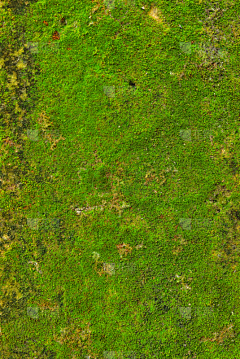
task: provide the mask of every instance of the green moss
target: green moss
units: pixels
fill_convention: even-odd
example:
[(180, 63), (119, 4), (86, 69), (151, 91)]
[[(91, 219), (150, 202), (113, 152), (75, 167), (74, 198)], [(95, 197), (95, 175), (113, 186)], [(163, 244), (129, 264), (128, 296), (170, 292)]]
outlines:
[[(1, 150), (1, 268), (2, 358), (45, 356), (49, 358), (127, 356), (127, 352), (134, 352), (139, 359), (145, 352), (146, 357), (186, 358), (190, 355), (205, 359), (210, 354), (213, 358), (226, 357), (237, 350), (239, 282), (238, 278), (239, 186), (239, 144), (237, 91), (238, 87), (238, 37), (236, 29), (234, 42), (230, 25), (236, 20), (237, 5), (226, 0), (221, 7), (227, 11), (213, 13), (207, 23), (207, 10), (215, 6), (206, 1), (171, 2), (160, 1), (154, 4), (148, 1), (144, 4), (124, 2), (107, 12), (105, 3), (82, 4), (71, 1), (34, 2), (25, 7), (10, 2), (11, 11), (3, 8), (2, 19), (7, 24), (1, 33), (2, 47), (0, 77), (4, 120), (0, 128)], [(33, 318), (27, 309), (34, 306), (39, 310), (39, 318)], [(154, 18), (148, 15), (152, 5), (160, 10)], [(28, 66), (24, 69), (17, 68), (19, 55)], [(9, 89), (6, 82), (15, 71), (17, 75)], [(25, 39), (21, 44), (17, 40), (24, 30)], [(25, 87), (28, 98), (19, 101)], [(55, 31), (59, 32), (60, 40), (51, 39)], [(39, 219), (38, 226), (33, 226), (31, 219)], [(53, 307), (58, 309), (57, 316), (51, 316)], [(15, 145), (4, 141), (8, 136)], [(22, 114), (16, 105), (27, 111)], [(16, 54), (22, 46), (25, 52)], [(93, 251), (99, 254), (93, 260)]]

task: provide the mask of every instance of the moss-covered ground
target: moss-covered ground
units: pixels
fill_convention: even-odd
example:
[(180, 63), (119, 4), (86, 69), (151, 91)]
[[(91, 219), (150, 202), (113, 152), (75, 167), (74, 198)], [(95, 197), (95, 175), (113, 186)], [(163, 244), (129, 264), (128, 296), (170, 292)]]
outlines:
[(239, 5), (237, 1), (148, 1), (134, 0), (97, 1), (55, 0), (26, 2), (21, 0), (0, 2), (1, 42), (0, 75), (1, 86), (0, 167), (1, 307), (0, 355), (2, 359), (29, 358), (200, 358), (239, 358), (240, 333), (239, 300), (239, 250), (240, 218), (239, 195), (239, 37)]

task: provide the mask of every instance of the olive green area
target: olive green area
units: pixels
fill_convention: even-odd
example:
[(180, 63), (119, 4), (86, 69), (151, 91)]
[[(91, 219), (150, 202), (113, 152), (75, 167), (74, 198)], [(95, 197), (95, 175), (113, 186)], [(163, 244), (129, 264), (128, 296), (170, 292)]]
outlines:
[(0, 194), (1, 282), (0, 305), (0, 356), (5, 359), (36, 358), (233, 358), (239, 356), (239, 242), (240, 224), (239, 189), (239, 63), (238, 59), (240, 31), (236, 20), (240, 9), (237, 1), (160, 1), (120, 0), (110, 1), (33, 1), (1, 2), (0, 62), (1, 100), (0, 138), (1, 142)]

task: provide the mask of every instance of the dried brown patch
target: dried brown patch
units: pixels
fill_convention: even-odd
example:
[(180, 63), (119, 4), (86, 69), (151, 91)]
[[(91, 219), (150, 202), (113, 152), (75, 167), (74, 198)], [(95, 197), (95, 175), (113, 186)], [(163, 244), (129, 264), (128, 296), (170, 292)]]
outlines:
[(152, 7), (148, 13), (149, 16), (157, 22), (157, 23), (162, 25), (165, 30), (170, 30), (170, 29), (166, 23), (161, 11), (157, 8), (156, 7)]
[(122, 258), (123, 255), (127, 256), (128, 252), (129, 253), (131, 254), (132, 250), (132, 246), (131, 248), (129, 244), (122, 243), (124, 244), (121, 244), (115, 246), (117, 247), (120, 257)]
[(217, 345), (218, 344), (225, 342), (223, 341), (229, 338), (233, 338), (235, 335), (233, 331), (233, 325), (229, 325), (229, 326), (223, 328), (220, 332), (221, 333), (213, 333), (214, 337), (215, 338), (201, 338), (201, 342), (205, 342), (208, 341), (212, 342), (216, 341)]

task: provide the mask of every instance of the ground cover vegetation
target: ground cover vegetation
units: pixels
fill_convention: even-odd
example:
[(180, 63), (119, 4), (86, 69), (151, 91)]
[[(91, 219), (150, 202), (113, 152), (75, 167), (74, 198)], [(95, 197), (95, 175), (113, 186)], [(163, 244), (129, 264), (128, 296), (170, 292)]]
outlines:
[(1, 26), (0, 37), (1, 124), (0, 213), (1, 286), (0, 299), (0, 354), (3, 359), (29, 358), (239, 358), (239, 234), (240, 230), (239, 185), (239, 111), (238, 107), (239, 73), (238, 51), (239, 47), (239, 5), (237, 1), (143, 1), (138, 0), (92, 1), (0, 1)]

